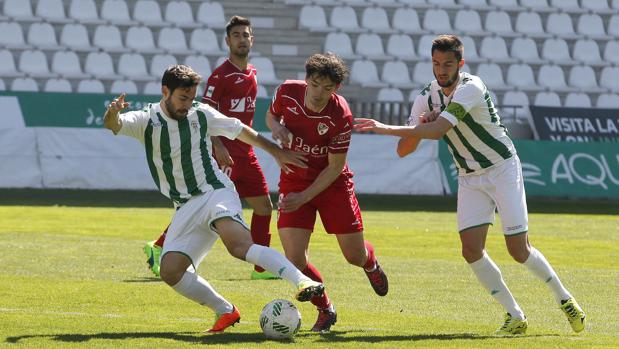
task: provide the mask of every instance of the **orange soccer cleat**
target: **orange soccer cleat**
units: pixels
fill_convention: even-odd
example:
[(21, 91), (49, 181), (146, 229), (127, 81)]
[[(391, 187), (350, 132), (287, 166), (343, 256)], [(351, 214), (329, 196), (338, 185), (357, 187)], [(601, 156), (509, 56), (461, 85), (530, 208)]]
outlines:
[(236, 324), (240, 322), (240, 312), (234, 305), (232, 312), (228, 313), (221, 314), (216, 316), (216, 320), (212, 328), (207, 331), (207, 333), (214, 334), (223, 333), (225, 329)]

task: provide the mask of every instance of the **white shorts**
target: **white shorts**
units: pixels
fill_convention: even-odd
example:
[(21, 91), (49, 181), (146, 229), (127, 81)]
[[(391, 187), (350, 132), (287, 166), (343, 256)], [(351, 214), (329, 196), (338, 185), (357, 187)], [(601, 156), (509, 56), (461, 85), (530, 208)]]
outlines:
[(498, 208), (498, 212), (501, 218), (502, 227), (505, 235), (515, 235), (528, 231), (528, 218), (526, 200), (521, 165), (518, 156), (514, 155), (513, 157), (479, 175), (458, 176), (458, 193), (457, 208), (458, 228), (460, 232), (467, 229), (487, 224), (493, 224), (495, 217), (495, 209)]
[(235, 189), (223, 188), (214, 191), (193, 197), (177, 210), (173, 217), (167, 233), (161, 256), (163, 257), (167, 252), (179, 252), (189, 257), (195, 270), (208, 253), (219, 236), (212, 225), (215, 220), (225, 217), (229, 217), (240, 223), (247, 228), (247, 226), (243, 220), (241, 203)]

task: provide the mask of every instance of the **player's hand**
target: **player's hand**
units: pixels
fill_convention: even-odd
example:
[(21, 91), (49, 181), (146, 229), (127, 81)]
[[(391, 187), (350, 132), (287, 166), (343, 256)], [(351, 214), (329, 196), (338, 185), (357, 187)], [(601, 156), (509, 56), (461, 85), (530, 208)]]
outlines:
[(213, 142), (213, 152), (216, 160), (220, 167), (231, 167), (235, 164), (229, 153), (226, 147), (222, 145), (223, 144), (217, 142)]
[(355, 118), (353, 123), (355, 123), (353, 127), (355, 131), (362, 132), (373, 132), (379, 134), (388, 134), (388, 131), (391, 127), (373, 119), (365, 118)]
[(108, 106), (108, 111), (112, 113), (117, 113), (126, 108), (130, 105), (130, 102), (126, 102), (125, 100), (126, 94), (122, 93), (119, 97), (115, 98)]
[(273, 154), (275, 159), (282, 170), (286, 173), (290, 173), (294, 172), (289, 165), (293, 165), (300, 168), (306, 168), (308, 167), (306, 163), (307, 159), (306, 154), (300, 152), (294, 151), (287, 149), (281, 149), (277, 148), (279, 149), (276, 154)]
[(436, 120), (440, 114), (440, 111), (438, 110), (432, 110), (434, 111), (423, 112), (419, 117), (420, 123), (422, 124), (432, 122)]
[(294, 192), (289, 193), (279, 200), (278, 207), (284, 212), (292, 212), (298, 209), (304, 204), (309, 201), (302, 192), (300, 193)]
[(291, 145), (293, 136), (291, 132), (285, 127), (279, 123), (275, 123), (273, 126), (272, 132), (272, 136), (274, 140), (278, 142), (285, 148), (291, 148)]

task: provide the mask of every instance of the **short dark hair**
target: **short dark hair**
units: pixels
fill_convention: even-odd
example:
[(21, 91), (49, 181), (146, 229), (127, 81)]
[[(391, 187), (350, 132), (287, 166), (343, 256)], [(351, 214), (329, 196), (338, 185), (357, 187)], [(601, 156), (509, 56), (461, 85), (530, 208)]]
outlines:
[(327, 77), (336, 84), (340, 84), (348, 76), (349, 72), (348, 68), (342, 59), (338, 56), (330, 52), (323, 54), (318, 53), (311, 55), (305, 63), (306, 77), (310, 77), (315, 74), (319, 77)]
[(445, 35), (440, 35), (435, 38), (432, 43), (432, 47), (431, 54), (436, 50), (443, 52), (454, 52), (455, 56), (459, 62), (463, 56), (464, 47), (462, 43), (459, 38), (455, 35), (447, 35), (443, 34)]
[(166, 86), (170, 90), (170, 94), (172, 94), (176, 88), (190, 88), (197, 85), (201, 82), (202, 78), (199, 74), (195, 72), (192, 68), (186, 65), (172, 65), (167, 68), (163, 75), (162, 80), (162, 86)]
[(226, 25), (226, 35), (229, 36), (231, 31), (233, 27), (238, 26), (248, 26), (251, 34), (252, 32), (251, 23), (249, 19), (247, 18), (235, 15), (236, 16), (232, 16)]

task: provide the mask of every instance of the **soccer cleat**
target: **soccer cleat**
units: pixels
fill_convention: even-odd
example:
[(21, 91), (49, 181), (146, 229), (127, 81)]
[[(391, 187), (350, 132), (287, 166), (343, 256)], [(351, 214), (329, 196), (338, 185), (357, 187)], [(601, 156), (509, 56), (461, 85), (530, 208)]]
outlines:
[(251, 280), (272, 280), (281, 279), (281, 277), (275, 275), (267, 271), (259, 272), (255, 270), (253, 270), (251, 274)]
[(578, 333), (585, 329), (585, 325), (586, 315), (582, 309), (573, 297), (569, 299), (561, 301), (560, 309), (564, 312), (574, 332)]
[(298, 301), (303, 302), (309, 301), (312, 297), (317, 296), (321, 296), (324, 292), (324, 284), (311, 280), (305, 280), (307, 281), (302, 281), (297, 285), (298, 289), (297, 293), (295, 297)]
[(312, 332), (329, 333), (332, 325), (334, 325), (337, 321), (337, 314), (334, 308), (332, 307), (330, 308), (322, 309), (318, 309), (318, 317), (314, 325), (311, 330)]
[(235, 324), (240, 322), (240, 312), (234, 305), (232, 312), (216, 315), (216, 320), (212, 328), (207, 331), (207, 333), (215, 334), (224, 332), (224, 330), (231, 326), (234, 326)]
[(376, 294), (380, 296), (385, 296), (388, 292), (388, 279), (386, 275), (376, 260), (376, 266), (374, 271), (369, 272), (364, 270), (368, 278), (370, 283)]
[(160, 277), (160, 257), (162, 249), (160, 246), (155, 245), (155, 240), (150, 242), (146, 243), (144, 247), (144, 251), (147, 256), (147, 263), (149, 268), (153, 273), (156, 277)]
[(528, 326), (528, 322), (526, 318), (522, 320), (512, 317), (511, 313), (505, 313), (505, 321), (503, 325), (495, 332), (496, 335), (503, 336), (509, 336), (521, 334), (525, 334)]

